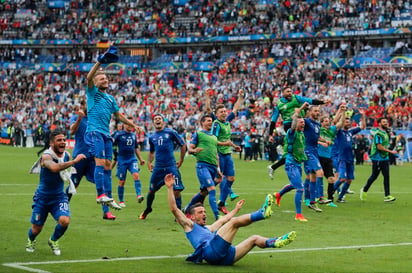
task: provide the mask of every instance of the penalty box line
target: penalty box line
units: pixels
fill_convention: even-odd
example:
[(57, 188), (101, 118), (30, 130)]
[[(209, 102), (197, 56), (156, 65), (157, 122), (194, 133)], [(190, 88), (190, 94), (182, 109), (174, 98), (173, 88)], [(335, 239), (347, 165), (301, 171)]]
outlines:
[[(25, 262), (7, 263), (3, 263), (3, 266), (9, 267), (22, 270), (29, 272), (44, 273), (51, 273), (51, 272), (43, 270), (30, 267), (36, 265), (60, 264), (77, 263), (107, 262), (126, 261), (151, 260), (162, 259), (167, 259), (184, 258), (188, 256), (188, 254), (180, 254), (182, 255), (168, 256), (149, 256), (127, 257), (122, 258), (102, 259), (76, 260), (47, 261), (39, 262)], [(252, 251), (248, 253), (250, 254), (275, 253), (284, 252), (295, 252), (314, 251), (337, 250), (345, 249), (368, 248), (395, 247), (398, 246), (411, 246), (412, 242), (405, 242), (401, 243), (391, 243), (383, 244), (363, 245), (341, 246), (337, 246), (314, 248), (283, 249), (264, 250), (256, 251)]]

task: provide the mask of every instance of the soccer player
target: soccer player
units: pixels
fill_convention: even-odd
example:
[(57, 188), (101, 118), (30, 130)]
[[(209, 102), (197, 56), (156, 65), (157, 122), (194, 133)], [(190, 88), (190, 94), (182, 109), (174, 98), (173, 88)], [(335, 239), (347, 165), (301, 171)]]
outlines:
[[(306, 102), (310, 105), (319, 105), (326, 104), (330, 102), (329, 100), (318, 100), (292, 94), (292, 89), (289, 87), (285, 87), (282, 92), (282, 96), (277, 103), (273, 111), (269, 128), (269, 138), (273, 138), (273, 132), (276, 126), (276, 123), (280, 115), (283, 120), (283, 126), (285, 133), (291, 127), (292, 121), (292, 117), (295, 109), (300, 107)], [(267, 167), (268, 173), (270, 178), (273, 179), (273, 175), (274, 171), (285, 163), (285, 159), (283, 156), (278, 162), (272, 164)], [(301, 112), (301, 117), (305, 116), (305, 112)]]
[[(87, 107), (86, 100), (81, 99), (80, 103), (80, 107), (76, 115), (73, 115), (70, 121), (70, 134), (75, 136), (75, 146), (73, 152), (73, 157), (75, 157), (79, 154), (84, 154), (87, 158), (77, 163), (73, 167), (75, 168), (76, 172), (71, 175), (71, 178), (76, 188), (80, 185), (81, 179), (85, 176), (88, 181), (94, 183), (95, 161), (93, 157), (89, 152), (89, 147), (84, 140), (88, 122), (87, 111)], [(103, 215), (103, 219), (108, 220), (114, 220), (117, 218), (110, 211), (108, 206), (102, 203)], [(73, 195), (69, 193), (69, 187), (67, 187), (66, 192), (68, 196), (68, 200), (70, 201)], [(107, 196), (111, 197), (111, 192), (106, 192)]]
[[(216, 105), (215, 114), (212, 113), (212, 109), (210, 105), (210, 97), (209, 90), (206, 90), (206, 106), (207, 112), (211, 114), (214, 121), (212, 127), (212, 133), (218, 138), (218, 147), (219, 165), (223, 175), (224, 175), (222, 182), (220, 184), (220, 193), (218, 205), (218, 208), (222, 213), (227, 214), (228, 212), (225, 206), (226, 198), (231, 194), (232, 188), (235, 178), (235, 169), (233, 159), (231, 155), (232, 151), (232, 147), (236, 152), (241, 152), (241, 147), (234, 144), (231, 140), (231, 127), (230, 123), (235, 117), (240, 106), (243, 101), (243, 90), (239, 91), (238, 98), (233, 108), (232, 112), (228, 115), (225, 105), (221, 104)], [(239, 196), (234, 194), (233, 194), (231, 198), (233, 200)]]
[(280, 206), (280, 201), (283, 195), (291, 190), (296, 189), (295, 198), (294, 200), (296, 212), (295, 220), (303, 222), (307, 222), (307, 219), (302, 214), (302, 207), (301, 205), (304, 188), (302, 182), (302, 162), (308, 159), (305, 153), (305, 136), (303, 132), (305, 127), (305, 120), (299, 114), (310, 105), (305, 101), (300, 108), (295, 108), (295, 113), (292, 117), (292, 121), (291, 128), (287, 132), (284, 141), (284, 156), (286, 161), (285, 166), (285, 170), (288, 176), (290, 183), (282, 188), (279, 192), (274, 193), (277, 205)]
[(49, 239), (48, 243), (52, 251), (56, 255), (60, 255), (61, 253), (58, 241), (67, 230), (70, 220), (70, 211), (68, 198), (64, 191), (64, 182), (62, 172), (66, 169), (86, 158), (85, 154), (78, 154), (74, 160), (70, 160), (70, 154), (65, 151), (66, 143), (66, 139), (64, 134), (61, 130), (57, 129), (50, 133), (50, 148), (42, 155), (41, 160), (40, 181), (33, 198), (32, 213), (31, 220), (32, 226), (29, 230), (26, 248), (26, 252), (34, 252), (36, 239), (43, 227), (49, 212), (57, 222), (53, 233)]
[[(139, 169), (138, 165), (145, 165), (145, 160), (141, 156), (139, 148), (139, 145), (136, 134), (133, 131), (133, 127), (129, 125), (125, 125), (125, 129), (117, 133), (114, 137), (114, 145), (118, 145), (118, 155), (117, 176), (119, 180), (118, 190), (119, 204), (122, 208), (126, 207), (124, 200), (124, 187), (126, 179), (127, 171), (131, 173), (133, 177), (137, 202), (140, 203), (144, 200), (144, 196), (141, 195), (141, 182), (139, 176)], [(130, 115), (128, 118), (132, 124), (133, 118)]]
[(368, 179), (365, 185), (361, 188), (360, 193), (360, 198), (362, 201), (366, 201), (368, 191), (371, 186), (380, 174), (381, 172), (384, 178), (383, 182), (384, 186), (384, 195), (385, 193), (384, 202), (391, 202), (396, 200), (396, 198), (390, 195), (390, 186), (389, 163), (389, 154), (396, 154), (397, 152), (389, 149), (390, 141), (389, 142), (390, 137), (387, 131), (388, 129), (388, 119), (383, 117), (378, 119), (378, 123), (379, 127), (372, 130), (373, 140), (371, 150), (372, 170), (372, 174)]
[(131, 122), (119, 112), (119, 108), (114, 97), (108, 94), (109, 82), (105, 73), (100, 70), (101, 63), (108, 63), (116, 61), (115, 55), (117, 51), (116, 47), (111, 46), (107, 52), (99, 56), (98, 60), (89, 72), (87, 76), (87, 110), (89, 120), (85, 137), (85, 141), (89, 145), (91, 154), (94, 156), (96, 165), (95, 169), (94, 178), (96, 186), (97, 196), (96, 200), (98, 204), (104, 203), (115, 209), (121, 209), (121, 207), (110, 197), (104, 193), (112, 191), (111, 163), (113, 150), (112, 143), (113, 142), (109, 129), (110, 121), (112, 114), (121, 122), (133, 127), (139, 132), (141, 128)]
[(320, 114), (320, 110), (318, 106), (313, 106), (313, 105), (309, 107), (309, 118), (305, 118), (305, 127), (304, 132), (306, 140), (305, 152), (308, 158), (304, 163), (304, 167), (307, 177), (306, 177), (304, 186), (306, 192), (308, 189), (309, 196), (305, 195), (305, 201), (309, 199), (307, 206), (317, 212), (323, 212), (317, 205), (316, 199), (319, 198), (319, 203), (324, 204), (331, 202), (323, 197), (323, 176), (324, 174), (319, 160), (318, 149), (318, 142), (322, 142), (326, 144), (326, 145), (330, 145), (332, 142), (324, 139), (320, 136), (320, 124), (318, 120)]
[[(112, 164), (111, 168), (114, 169), (114, 168), (117, 164), (118, 151), (116, 146), (113, 146), (113, 157)], [(117, 123), (115, 132), (114, 130), (111, 135), (113, 139), (114, 139), (119, 132), (123, 131), (123, 123)]]
[[(331, 122), (328, 115), (321, 117), (320, 121), (321, 125), (320, 134), (322, 138), (330, 142), (332, 144), (328, 145), (327, 143), (320, 141), (318, 143), (318, 148), (319, 160), (322, 167), (323, 172), (328, 181), (328, 187), (327, 191), (329, 203), (328, 206), (333, 207), (338, 207), (333, 202), (334, 184), (336, 180), (335, 177), (333, 164), (332, 159), (332, 146), (334, 143), (337, 131), (342, 127), (345, 116), (346, 107), (345, 103), (339, 106), (333, 122), (337, 124), (331, 126)], [(323, 193), (323, 182), (322, 187), (318, 188), (318, 192), (322, 197)]]
[(365, 119), (365, 115), (364, 110), (360, 110), (361, 118), (361, 122), (360, 126), (355, 127), (351, 128), (351, 122), (350, 118), (346, 117), (344, 121), (343, 126), (338, 132), (336, 137), (339, 144), (338, 148), (339, 150), (339, 167), (338, 165), (339, 178), (337, 182), (335, 182), (334, 189), (336, 191), (342, 183), (343, 185), (338, 197), (337, 202), (343, 203), (346, 202), (343, 198), (347, 191), (354, 178), (354, 154), (352, 146), (353, 136), (358, 133), (365, 128), (366, 124)]
[(170, 209), (176, 220), (182, 227), (189, 241), (194, 249), (194, 253), (185, 260), (200, 263), (204, 260), (209, 264), (218, 265), (231, 265), (241, 259), (252, 249), (256, 246), (260, 248), (280, 248), (292, 242), (296, 236), (296, 232), (292, 231), (280, 237), (266, 238), (259, 235), (255, 235), (251, 236), (234, 247), (232, 243), (239, 228), (250, 225), (254, 222), (266, 219), (271, 215), (272, 211), (271, 206), (274, 198), (269, 194), (266, 198), (265, 202), (262, 208), (252, 213), (235, 217), (244, 204), (245, 200), (238, 201), (235, 208), (226, 215), (221, 217), (211, 225), (206, 225), (206, 211), (201, 203), (194, 205), (189, 208), (189, 220), (185, 215), (176, 205), (173, 192), (173, 187), (175, 178), (172, 174), (168, 174), (165, 178), (165, 183), (168, 188), (168, 200)]
[(216, 202), (216, 198), (215, 179), (222, 177), (218, 166), (217, 141), (217, 137), (211, 133), (211, 131), (213, 120), (211, 116), (206, 114), (200, 119), (201, 130), (197, 131), (193, 136), (188, 150), (189, 154), (195, 155), (197, 159), (196, 170), (197, 175), (200, 185), (200, 192), (196, 194), (185, 208), (185, 212), (193, 205), (197, 203), (202, 203), (207, 195), (209, 195), (209, 203), (216, 220), (218, 219), (219, 215), (218, 208)]
[[(178, 208), (181, 209), (182, 204), (181, 193), (184, 189), (184, 187), (179, 170), (184, 161), (187, 148), (185, 141), (178, 135), (177, 131), (169, 128), (165, 128), (165, 122), (164, 117), (160, 114), (155, 114), (153, 118), (153, 124), (155, 128), (155, 132), (149, 137), (149, 143), (150, 147), (147, 164), (149, 169), (152, 173), (150, 180), (150, 184), (146, 202), (146, 208), (138, 218), (142, 220), (146, 219), (147, 215), (152, 212), (152, 204), (155, 198), (155, 194), (164, 184), (164, 179), (167, 174), (172, 173), (176, 179), (173, 185), (174, 190), (174, 194)], [(174, 149), (175, 145), (180, 146), (180, 158), (177, 163), (174, 154)], [(155, 166), (151, 165), (155, 158)]]

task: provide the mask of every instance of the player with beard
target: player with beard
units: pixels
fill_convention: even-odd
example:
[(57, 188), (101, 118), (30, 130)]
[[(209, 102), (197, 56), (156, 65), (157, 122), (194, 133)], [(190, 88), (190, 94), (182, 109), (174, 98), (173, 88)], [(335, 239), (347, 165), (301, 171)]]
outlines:
[(119, 112), (119, 107), (114, 97), (108, 93), (109, 83), (107, 76), (100, 68), (101, 64), (107, 63), (116, 62), (118, 58), (116, 48), (111, 46), (108, 51), (98, 57), (98, 60), (87, 75), (87, 112), (89, 120), (85, 137), (85, 141), (90, 147), (90, 153), (94, 156), (96, 165), (95, 167), (94, 178), (97, 194), (97, 204), (106, 204), (115, 209), (122, 209), (112, 198), (112, 168), (113, 140), (110, 134), (110, 121), (113, 114), (121, 122), (135, 128), (138, 133), (143, 129), (134, 124)]
[(267, 238), (259, 235), (255, 235), (251, 236), (234, 247), (232, 243), (239, 228), (247, 226), (257, 221), (263, 220), (271, 216), (272, 212), (271, 206), (274, 198), (268, 193), (262, 208), (252, 213), (242, 215), (235, 217), (244, 204), (245, 200), (240, 200), (232, 211), (221, 217), (211, 225), (206, 225), (206, 210), (200, 202), (188, 208), (189, 220), (185, 215), (176, 205), (173, 190), (175, 178), (172, 174), (168, 174), (164, 180), (168, 190), (168, 199), (169, 207), (176, 220), (183, 228), (187, 238), (194, 249), (194, 253), (185, 260), (200, 264), (205, 259), (209, 264), (218, 265), (232, 265), (243, 257), (256, 246), (260, 248), (279, 248), (285, 246), (293, 241), (296, 236), (296, 232), (292, 231), (280, 237)]
[(361, 118), (361, 125), (356, 127), (351, 127), (351, 122), (350, 118), (345, 118), (343, 126), (338, 132), (336, 138), (338, 143), (339, 155), (339, 161), (338, 165), (339, 179), (334, 186), (334, 191), (336, 191), (340, 186), (343, 183), (342, 189), (339, 194), (337, 202), (343, 203), (347, 202), (343, 199), (354, 178), (354, 154), (352, 146), (353, 139), (353, 135), (357, 134), (366, 127), (365, 115), (364, 110), (360, 110)]
[(379, 127), (372, 130), (373, 140), (371, 150), (372, 170), (372, 174), (368, 179), (366, 183), (360, 191), (360, 198), (362, 201), (366, 201), (368, 191), (371, 186), (380, 174), (378, 173), (382, 173), (384, 180), (383, 182), (384, 186), (384, 195), (385, 193), (384, 202), (391, 202), (396, 200), (396, 198), (390, 195), (390, 186), (389, 163), (389, 154), (396, 154), (396, 152), (388, 149), (390, 144), (388, 131), (388, 120), (385, 118), (379, 118), (378, 123)]
[[(283, 121), (283, 128), (286, 133), (291, 126), (292, 122), (292, 117), (295, 109), (300, 107), (306, 102), (310, 105), (320, 105), (330, 103), (330, 100), (323, 100), (313, 99), (293, 94), (291, 87), (285, 87), (282, 92), (282, 96), (277, 103), (274, 109), (272, 114), (271, 121), (268, 132), (269, 132), (269, 138), (273, 138), (272, 135), (279, 117), (282, 117)], [(285, 159), (283, 156), (278, 162), (272, 164), (267, 167), (268, 173), (270, 178), (273, 179), (274, 171), (285, 163)], [(305, 113), (301, 112), (301, 117), (305, 117)]]
[(31, 220), (32, 226), (28, 232), (28, 238), (26, 248), (26, 252), (35, 252), (35, 246), (36, 238), (41, 232), (49, 212), (57, 222), (53, 233), (47, 242), (55, 255), (60, 255), (60, 250), (58, 241), (67, 230), (70, 220), (70, 211), (68, 198), (64, 190), (64, 182), (62, 172), (66, 169), (86, 158), (85, 154), (78, 154), (74, 160), (70, 160), (70, 154), (65, 151), (66, 145), (66, 139), (64, 134), (61, 130), (57, 129), (50, 133), (50, 148), (42, 155), (41, 159), (40, 182), (33, 197), (32, 213)]

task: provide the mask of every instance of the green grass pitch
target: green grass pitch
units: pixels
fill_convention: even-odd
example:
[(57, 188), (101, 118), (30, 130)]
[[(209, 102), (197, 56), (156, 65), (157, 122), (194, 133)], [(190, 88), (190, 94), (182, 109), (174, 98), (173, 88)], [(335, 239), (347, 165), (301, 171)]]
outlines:
[[(28, 170), (36, 159), (35, 153), (37, 149), (28, 149), (0, 146), (0, 216), (0, 272), (412, 272), (412, 216), (411, 212), (412, 180), (411, 164), (391, 167), (391, 191), (397, 199), (394, 203), (384, 203), (382, 176), (378, 179), (369, 191), (367, 203), (359, 201), (359, 190), (371, 173), (370, 165), (356, 166), (355, 179), (351, 188), (356, 194), (346, 196), (347, 204), (338, 204), (338, 208), (323, 207), (323, 213), (316, 213), (303, 206), (303, 214), (310, 221), (303, 223), (294, 221), (293, 191), (282, 198), (281, 207), (274, 207), (273, 217), (238, 230), (234, 245), (253, 234), (268, 236), (281, 235), (292, 230), (297, 231), (297, 239), (290, 245), (281, 249), (255, 249), (233, 266), (221, 267), (204, 264), (198, 265), (185, 262), (185, 257), (193, 251), (181, 228), (168, 210), (165, 187), (157, 193), (152, 212), (144, 221), (137, 219), (146, 205), (136, 203), (133, 182), (129, 174), (126, 184), (125, 193), (127, 207), (121, 211), (113, 213), (118, 217), (115, 221), (106, 221), (102, 219), (101, 207), (95, 203), (95, 186), (83, 179), (71, 203), (71, 222), (67, 231), (60, 241), (62, 256), (54, 256), (46, 243), (56, 224), (50, 215), (42, 232), (38, 237), (35, 253), (26, 253), (25, 248), (31, 212), (32, 197), (38, 183), (38, 175), (28, 175)], [(273, 181), (269, 179), (266, 171), (267, 161), (244, 162), (234, 155), (236, 170), (236, 181), (233, 188), (246, 202), (240, 213), (252, 212), (260, 207), (266, 194), (277, 191), (288, 182), (283, 169), (278, 170)], [(183, 205), (198, 191), (198, 183), (195, 172), (195, 158), (188, 156), (182, 166), (181, 171), (186, 189), (183, 193)], [(147, 191), (150, 174), (144, 165), (140, 173), (144, 195)], [(113, 193), (117, 200), (117, 179), (113, 176)], [(228, 209), (234, 208), (235, 203), (229, 201)], [(208, 215), (212, 215), (206, 200)]]

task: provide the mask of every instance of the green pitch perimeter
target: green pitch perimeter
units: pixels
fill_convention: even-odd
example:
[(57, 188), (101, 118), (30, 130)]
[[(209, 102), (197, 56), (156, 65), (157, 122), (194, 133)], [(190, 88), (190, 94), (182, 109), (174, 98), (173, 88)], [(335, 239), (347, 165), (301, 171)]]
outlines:
[[(0, 272), (410, 272), (412, 268), (412, 230), (411, 226), (412, 164), (406, 164), (402, 167), (391, 166), (391, 191), (397, 199), (394, 203), (383, 203), (382, 176), (377, 180), (368, 193), (368, 202), (359, 201), (359, 190), (371, 173), (370, 165), (356, 166), (355, 180), (351, 188), (356, 194), (346, 196), (347, 204), (338, 204), (338, 208), (322, 207), (323, 213), (316, 213), (304, 207), (303, 214), (309, 221), (305, 223), (294, 222), (293, 191), (285, 195), (272, 217), (244, 228), (238, 232), (234, 245), (253, 234), (268, 236), (280, 235), (292, 230), (297, 231), (297, 238), (292, 244), (279, 250), (256, 249), (232, 267), (218, 267), (205, 264), (197, 265), (185, 262), (185, 256), (193, 252), (181, 229), (167, 209), (166, 188), (159, 191), (154, 202), (153, 211), (145, 221), (137, 220), (145, 205), (135, 201), (133, 180), (129, 174), (126, 184), (125, 193), (127, 207), (119, 212), (113, 212), (117, 217), (116, 221), (103, 221), (101, 209), (95, 202), (94, 185), (83, 180), (71, 203), (71, 222), (68, 230), (60, 241), (62, 256), (54, 256), (46, 243), (56, 223), (49, 217), (43, 230), (37, 239), (36, 252), (27, 254), (25, 247), (31, 212), (32, 196), (38, 183), (38, 176), (27, 174), (36, 157), (36, 149), (13, 148), (8, 146), (0, 146), (0, 210), (2, 218), (0, 222)], [(234, 155), (236, 167), (236, 180), (233, 190), (247, 200), (241, 212), (245, 213), (253, 211), (260, 207), (266, 194), (277, 191), (288, 182), (283, 169), (278, 170), (273, 181), (268, 178), (266, 170), (267, 161), (244, 162)], [(182, 166), (181, 171), (186, 189), (183, 193), (184, 205), (199, 190), (195, 170), (195, 158), (188, 156)], [(144, 193), (146, 195), (150, 174), (144, 165), (140, 173)], [(114, 175), (114, 195), (117, 200), (117, 180)], [(234, 208), (235, 203), (229, 201), (228, 209)], [(212, 214), (206, 201), (207, 213)]]

